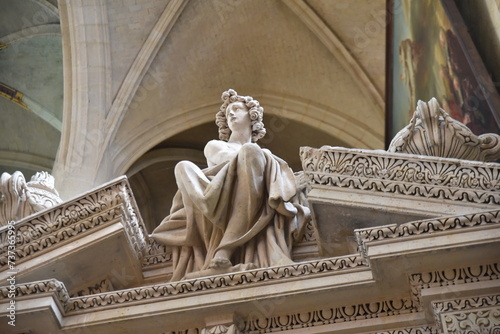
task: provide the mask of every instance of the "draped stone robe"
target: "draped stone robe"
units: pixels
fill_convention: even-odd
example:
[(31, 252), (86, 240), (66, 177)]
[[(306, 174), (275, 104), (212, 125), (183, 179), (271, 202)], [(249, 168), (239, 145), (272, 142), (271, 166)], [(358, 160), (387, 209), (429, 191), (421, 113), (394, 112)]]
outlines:
[(310, 218), (309, 208), (290, 202), (297, 193), (293, 172), (284, 161), (255, 144), (244, 144), (236, 156), (227, 162), (202, 170), (189, 161), (181, 161), (175, 168), (176, 179), (179, 189), (174, 198), (171, 212), (153, 232), (152, 237), (159, 243), (172, 246), (174, 271), (172, 281), (182, 279), (186, 274), (208, 269), (211, 261), (218, 250), (222, 248), (235, 249), (231, 259), (232, 264), (250, 263), (258, 267), (281, 265), (293, 263), (291, 259), (292, 243), (300, 238), (305, 225)]

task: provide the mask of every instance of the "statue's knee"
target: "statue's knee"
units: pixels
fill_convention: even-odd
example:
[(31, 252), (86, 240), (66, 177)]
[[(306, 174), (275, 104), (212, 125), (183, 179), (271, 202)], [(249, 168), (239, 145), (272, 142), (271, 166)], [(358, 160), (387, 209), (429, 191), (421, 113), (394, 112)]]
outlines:
[(176, 179), (182, 178), (186, 174), (188, 170), (192, 170), (194, 165), (194, 167), (198, 167), (196, 165), (189, 161), (185, 160), (178, 162), (175, 167), (174, 172)]

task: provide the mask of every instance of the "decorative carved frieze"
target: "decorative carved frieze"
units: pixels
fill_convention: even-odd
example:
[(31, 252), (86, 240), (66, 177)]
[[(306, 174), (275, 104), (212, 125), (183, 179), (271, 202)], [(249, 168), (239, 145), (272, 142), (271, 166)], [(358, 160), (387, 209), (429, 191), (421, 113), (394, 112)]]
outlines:
[[(19, 221), (15, 225), (16, 235), (15, 256), (18, 264), (23, 262), (26, 258), (50, 249), (55, 246), (72, 240), (76, 237), (84, 235), (92, 229), (101, 227), (119, 220), (123, 223), (124, 229), (133, 248), (140, 259), (146, 246), (146, 232), (138, 216), (138, 211), (126, 178), (120, 178), (100, 188), (72, 201), (63, 203), (44, 212)], [(8, 229), (4, 228), (0, 230), (0, 265), (4, 266), (7, 262), (7, 244)]]
[(325, 146), (319, 149), (301, 147), (301, 157), (303, 169), (309, 177), (312, 186), (327, 186), (380, 193), (390, 193), (418, 197), (450, 200), (483, 204), (500, 204), (500, 164), (492, 163), (482, 163), (469, 161), (402, 154)]
[[(442, 334), (442, 332), (435, 328), (430, 326), (421, 326), (419, 327), (410, 327), (412, 328), (407, 327), (398, 329), (382, 331), (377, 331), (368, 334)], [(161, 333), (164, 334), (199, 334), (201, 330), (195, 329), (186, 330), (171, 332)], [(281, 328), (269, 328), (265, 331), (262, 332), (263, 333), (269, 333), (279, 331), (286, 331), (286, 329), (279, 327)], [(297, 328), (311, 328), (312, 326), (304, 325)], [(255, 332), (240, 332), (243, 333), (253, 333)], [(260, 331), (255, 333), (261, 333)]]
[(52, 207), (62, 202), (54, 186), (54, 180), (53, 176), (46, 172), (39, 172), (32, 176), (31, 181), (26, 182), (24, 175), (21, 172), (17, 171), (11, 175), (7, 173), (2, 174), (0, 180), (0, 225), (6, 225), (10, 221), (17, 221), (36, 212)]
[(210, 328), (203, 328), (200, 333), (203, 334), (239, 334), (241, 333), (235, 325), (228, 325), (230, 326), (222, 325), (218, 325)]
[(112, 291), (115, 290), (110, 280), (106, 279), (103, 279), (95, 284), (79, 290), (75, 293), (70, 296), (71, 297), (81, 296), (94, 294)]
[(281, 331), (339, 323), (351, 321), (361, 320), (412, 313), (417, 311), (412, 301), (405, 299), (399, 299), (397, 300), (391, 300), (353, 305), (302, 312), (262, 319), (249, 320), (245, 324), (243, 331), (245, 333), (267, 333), (277, 331)]
[(394, 224), (371, 228), (359, 229), (354, 231), (358, 245), (358, 250), (363, 256), (367, 257), (367, 244), (373, 242), (381, 241), (385, 239), (400, 239), (424, 235), (430, 235), (435, 236), (456, 230), (464, 230), (483, 225), (494, 225), (500, 223), (500, 210), (492, 210), (478, 213), (438, 218), (415, 221), (398, 225)]
[(321, 274), (363, 267), (367, 267), (363, 258), (359, 256), (346, 257), (309, 262), (299, 263), (295, 265), (269, 268), (258, 270), (224, 275), (205, 277), (188, 280), (113, 292), (103, 294), (98, 297), (92, 296), (72, 299), (67, 305), (67, 312), (75, 311), (85, 309), (89, 307), (95, 307), (119, 304), (129, 302), (151, 298), (164, 298), (181, 294), (192, 293), (198, 291), (238, 286), (247, 284), (258, 283), (297, 277), (306, 277), (310, 275)]
[(443, 334), (467, 334), (471, 333), (478, 334), (495, 334), (500, 332), (500, 294), (492, 295), (433, 302), (434, 311), (436, 323), (443, 328)]
[(437, 287), (448, 286), (478, 282), (496, 280), (500, 279), (500, 265), (497, 263), (493, 263), (457, 268), (452, 268), (443, 270), (419, 273), (416, 273), (409, 275), (409, 279), (411, 290), (411, 294), (412, 298), (419, 309), (422, 309), (421, 296), (422, 289), (427, 289)]
[(422, 327), (402, 328), (393, 330), (379, 331), (374, 332), (369, 334), (441, 334), (441, 332), (437, 329), (433, 327), (427, 326), (420, 326)]
[(359, 246), (362, 247), (365, 242), (379, 241), (384, 239), (401, 238), (418, 235), (443, 232), (451, 230), (470, 228), (470, 227), (489, 224), (496, 224), (500, 223), (500, 210), (492, 210), (478, 213), (454, 216), (444, 217), (415, 221), (398, 225), (394, 224), (372, 228), (359, 229), (355, 231)]
[(432, 98), (428, 103), (418, 100), (417, 107), (409, 124), (396, 135), (389, 146), (388, 151), (440, 157), (445, 157), (470, 160), (489, 161), (495, 161), (500, 158), (500, 135), (491, 133), (485, 134), (478, 136), (474, 135), (470, 129), (462, 123), (450, 117), (439, 105), (436, 99)]
[[(244, 272), (207, 277), (163, 284), (102, 293), (98, 295), (73, 297), (65, 302), (65, 312), (72, 312), (91, 308), (108, 306), (150, 299), (173, 297), (184, 294), (213, 289), (219, 289), (236, 286), (302, 277), (313, 277), (318, 274), (322, 274), (366, 267), (364, 259), (359, 256), (350, 256), (300, 263), (288, 266), (276, 267)], [(34, 293), (46, 291), (47, 281), (26, 284), (29, 288), (19, 285), (17, 291), (18, 295), (28, 295)], [(0, 291), (5, 299), (8, 292), (7, 287), (0, 287)]]
[[(313, 268), (317, 269), (315, 273), (325, 273), (320, 269), (325, 267), (325, 261), (317, 261), (313, 263), (306, 263), (302, 266), (285, 267), (258, 270), (250, 272), (223, 275), (192, 280), (124, 290), (90, 296), (70, 297), (62, 283), (55, 280), (41, 281), (16, 285), (16, 299), (28, 298), (53, 292), (65, 315), (89, 311), (87, 309), (101, 309), (106, 306), (116, 306), (151, 301), (161, 298), (199, 291), (203, 293), (209, 289), (221, 289), (228, 287), (295, 277), (306, 277), (313, 274)], [(412, 289), (412, 298), (406, 298), (376, 301), (336, 307), (311, 310), (269, 317), (262, 314), (252, 313), (245, 319), (241, 319), (241, 333), (265, 333), (312, 327), (361, 320), (378, 319), (384, 317), (421, 312), (420, 297), (416, 298)], [(500, 306), (500, 295), (479, 297), (432, 303), (436, 313), (444, 322), (438, 322), (438, 327), (427, 326), (403, 328), (398, 330), (377, 331), (376, 334), (423, 333), (436, 334), (441, 333), (438, 329), (442, 325), (449, 329), (447, 333), (463, 333), (454, 329), (459, 323), (461, 327), (473, 321), (486, 328), (484, 324), (498, 325), (498, 312), (491, 308)], [(414, 274), (409, 277), (413, 287), (420, 289), (438, 286), (464, 284), (498, 279), (500, 275), (500, 267), (496, 264), (487, 264), (474, 267), (455, 268), (441, 271)], [(180, 331), (168, 333), (227, 333), (231, 333), (229, 324), (207, 328)], [(342, 266), (350, 264), (355, 266), (354, 259), (340, 258), (333, 261), (340, 266), (336, 270), (350, 269)], [(6, 300), (11, 290), (7, 287), (0, 287), (0, 296)], [(491, 333), (482, 331), (477, 333)]]
[[(70, 299), (69, 295), (66, 288), (63, 283), (54, 279), (50, 279), (52, 280), (39, 281), (21, 284), (17, 284), (15, 290), (15, 295), (16, 299), (37, 294), (41, 294), (54, 293), (56, 299), (62, 306), (66, 304)], [(13, 293), (8, 286), (2, 286), (0, 289), (0, 298), (7, 299), (10, 293)]]

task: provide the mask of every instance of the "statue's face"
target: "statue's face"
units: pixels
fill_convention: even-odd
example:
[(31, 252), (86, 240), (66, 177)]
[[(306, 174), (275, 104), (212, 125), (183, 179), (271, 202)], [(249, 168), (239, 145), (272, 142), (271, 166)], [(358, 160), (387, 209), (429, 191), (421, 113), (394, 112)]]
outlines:
[(226, 116), (229, 129), (234, 132), (240, 130), (238, 129), (243, 129), (251, 127), (251, 121), (249, 112), (247, 106), (242, 102), (233, 102), (228, 105), (226, 109)]

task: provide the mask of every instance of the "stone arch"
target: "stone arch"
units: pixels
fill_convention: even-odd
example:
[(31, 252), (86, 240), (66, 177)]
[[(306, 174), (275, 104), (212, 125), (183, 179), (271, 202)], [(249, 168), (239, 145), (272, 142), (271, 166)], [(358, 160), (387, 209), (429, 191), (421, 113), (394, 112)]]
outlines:
[[(287, 119), (295, 120), (326, 132), (353, 147), (365, 147), (374, 149), (383, 147), (383, 136), (379, 135), (363, 121), (352, 117), (335, 108), (315, 104), (311, 101), (306, 101), (299, 98), (269, 93), (262, 93), (252, 95), (260, 101), (265, 111), (265, 122), (271, 115), (278, 115)], [(191, 128), (215, 120), (215, 114), (221, 102), (212, 102), (192, 109), (179, 111), (165, 115), (164, 119), (158, 120), (153, 128), (149, 127), (139, 128), (128, 135), (124, 141), (116, 143), (118, 148), (112, 152), (111, 159), (114, 163), (113, 168), (115, 176), (123, 174), (129, 169), (131, 165), (149, 150), (159, 143), (171, 136), (175, 135)]]

